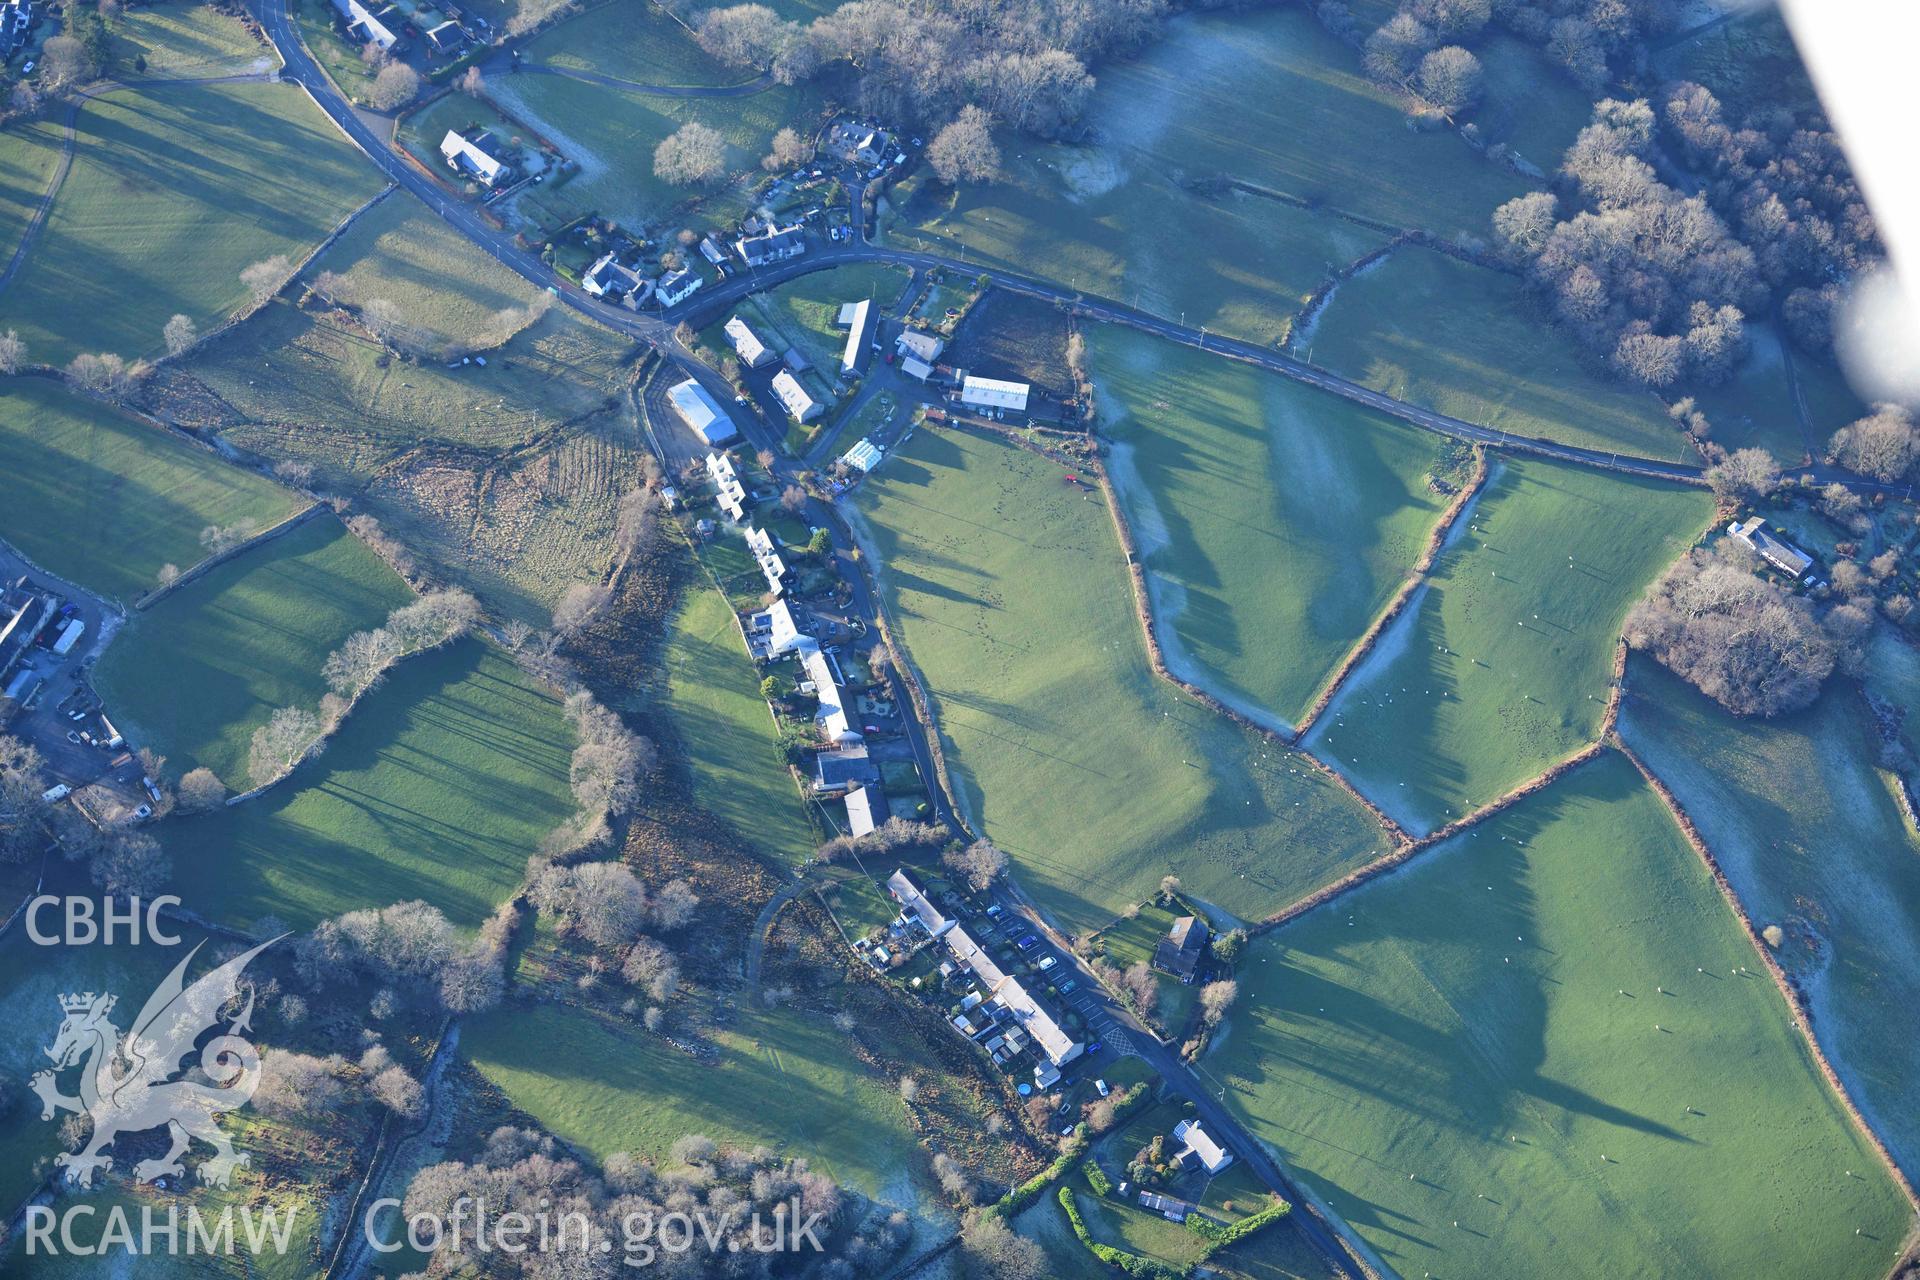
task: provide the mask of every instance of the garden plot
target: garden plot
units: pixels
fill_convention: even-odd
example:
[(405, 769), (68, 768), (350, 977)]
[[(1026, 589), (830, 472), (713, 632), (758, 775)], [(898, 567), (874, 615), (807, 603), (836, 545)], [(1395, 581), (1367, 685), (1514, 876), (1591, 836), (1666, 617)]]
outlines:
[(0, 473), (8, 476), (5, 502), (0, 502), (0, 536), (48, 571), (125, 603), (153, 588), (164, 564), (186, 569), (206, 556), (199, 534), (209, 525), (231, 526), (245, 521), (263, 529), (293, 514), (304, 503), (295, 495), (254, 472), (227, 464), (212, 451), (47, 381), (20, 379), (0, 390)]
[[(1836, 1066), (1904, 1167), (1920, 1170), (1920, 1120), (1910, 1103), (1920, 1085), (1920, 1047), (1909, 1032), (1908, 1012), (1920, 1002), (1920, 841), (1900, 810), (1891, 774), (1877, 767), (1879, 741), (1857, 690), (1838, 678), (1811, 709), (1768, 721), (1737, 720), (1649, 660), (1632, 661), (1621, 735), (1685, 806), (1758, 926), (1779, 925), (1785, 933), (1775, 953), (1811, 1000), (1816, 1029)], [(1870, 687), (1907, 707), (1910, 727), (1920, 713), (1912, 651), (1884, 634), (1876, 648)]]
[(1534, 460), (1506, 460), (1455, 526), (1416, 600), (1388, 627), (1374, 651), (1355, 670), (1309, 735), (1308, 744), (1403, 824), (1427, 831), (1499, 797), (1595, 739), (1602, 725), (1619, 633), (1627, 610), (1653, 578), (1693, 543), (1712, 517), (1712, 500), (1704, 491)]
[(1114, 442), (1110, 465), (1145, 566), (1161, 643), (1176, 672), (1274, 724), (1297, 722), (1335, 668), (1406, 579), (1448, 499), (1427, 484), (1443, 442), (1348, 402), (1289, 380), (1128, 330), (1105, 326), (1090, 330), (1090, 350), (1105, 432)]
[(175, 865), (173, 888), (201, 914), (241, 926), (270, 915), (298, 929), (347, 911), (423, 898), (461, 928), (475, 928), (518, 886), (542, 839), (574, 811), (567, 784), (573, 738), (556, 697), (535, 685), (505, 656), (476, 639), (401, 661), (380, 689), (365, 696), (320, 754), (262, 796), (208, 815), (170, 821), (164, 834)]
[(1342, 283), (1317, 321), (1310, 338), (1295, 345), (1309, 361), (1402, 400), (1515, 435), (1657, 459), (1691, 461), (1696, 457), (1655, 394), (1586, 370), (1569, 340), (1551, 327), (1519, 279), (1423, 248), (1402, 248), (1381, 265)]
[(296, 261), (330, 233), (345, 215), (380, 190), (375, 174), (297, 86), (282, 83), (171, 84), (92, 99), (78, 114), (74, 161), (19, 276), (0, 298), (0, 326), (17, 329), (37, 361), (61, 365), (80, 352), (113, 352), (129, 360), (165, 353), (162, 329), (174, 313), (187, 314), (204, 332), (250, 301), (240, 272), (278, 254)]
[(1824, 1082), (1749, 941), (1659, 800), (1624, 757), (1610, 752), (1495, 818), (1252, 945), (1241, 975), (1243, 993), (1224, 1043), (1204, 1064), (1254, 1131), (1400, 1276), (1555, 1275), (1574, 1256), (1583, 1275), (1883, 1277), (1912, 1227), (1910, 1207)]
[(330, 515), (309, 520), (284, 535), (251, 548), (133, 616), (97, 665), (96, 681), (108, 708), (134, 740), (165, 755), (175, 777), (197, 767), (209, 767), (234, 791), (246, 790), (249, 738), (279, 706), (314, 706), (328, 689), (320, 671), (328, 655), (352, 632), (381, 626), (389, 612), (414, 598), (403, 580)]
[(1035, 898), (1067, 928), (1096, 927), (1154, 892), (1163, 874), (1180, 874), (1186, 894), (1244, 918), (1258, 918), (1385, 851), (1385, 835), (1339, 787), (1294, 754), (1225, 718), (1152, 674), (1125, 564), (1100, 492), (1066, 482), (1063, 465), (994, 437), (923, 429), (860, 487), (857, 517), (909, 657), (924, 680), (962, 804), (985, 835), (1012, 854)]

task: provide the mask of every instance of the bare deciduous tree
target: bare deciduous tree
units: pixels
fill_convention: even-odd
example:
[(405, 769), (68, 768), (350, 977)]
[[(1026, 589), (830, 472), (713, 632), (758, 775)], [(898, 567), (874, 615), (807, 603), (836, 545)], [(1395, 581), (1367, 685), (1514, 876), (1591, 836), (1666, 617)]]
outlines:
[(949, 186), (964, 182), (982, 183), (991, 181), (998, 173), (1001, 161), (999, 149), (992, 136), (991, 119), (983, 108), (971, 103), (963, 108), (957, 117), (938, 132), (927, 147), (926, 158), (938, 178)]
[(1885, 403), (1874, 406), (1873, 412), (1836, 432), (1830, 441), (1830, 460), (1855, 471), (1886, 482), (1894, 482), (1911, 475), (1920, 459), (1920, 433), (1907, 410), (1896, 404)]
[(357, 698), (380, 683), (385, 673), (403, 654), (392, 632), (379, 628), (351, 634), (326, 660), (322, 669), (323, 677), (334, 692), (349, 700)]
[(381, 68), (369, 90), (369, 102), (378, 111), (391, 112), (412, 102), (418, 97), (423, 83), (420, 76), (413, 68), (402, 62), (394, 61)]
[(293, 275), (292, 263), (286, 255), (278, 254), (249, 265), (240, 272), (239, 278), (249, 291), (255, 306), (262, 305), (274, 296)]
[(978, 839), (962, 849), (943, 854), (943, 864), (962, 878), (967, 885), (976, 892), (985, 892), (1007, 869), (1010, 861), (1004, 852), (987, 840)]
[(21, 366), (25, 363), (28, 349), (26, 343), (18, 335), (16, 330), (8, 329), (4, 334), (0, 334), (0, 374), (11, 376), (17, 374)]
[(1735, 451), (1707, 470), (1705, 477), (1717, 495), (1723, 498), (1747, 501), (1768, 496), (1779, 486), (1781, 469), (1771, 454), (1760, 448), (1746, 448)]
[(176, 357), (191, 349), (198, 339), (197, 326), (190, 316), (183, 313), (177, 313), (168, 320), (163, 329), (163, 338), (169, 354)]
[(263, 785), (284, 776), (319, 748), (321, 736), (321, 725), (314, 713), (298, 707), (282, 707), (273, 713), (268, 723), (259, 727), (252, 736), (249, 753), (249, 776), (258, 785)]
[(709, 185), (725, 173), (726, 141), (716, 129), (698, 122), (689, 122), (658, 144), (653, 155), (653, 171), (660, 180), (674, 186)]
[(774, 134), (769, 153), (762, 160), (762, 167), (771, 172), (791, 169), (807, 160), (809, 152), (806, 142), (796, 130), (790, 127), (783, 127)]
[(201, 812), (216, 808), (223, 804), (227, 795), (226, 787), (212, 770), (203, 766), (192, 770), (182, 777), (177, 790), (180, 809), (184, 812)]

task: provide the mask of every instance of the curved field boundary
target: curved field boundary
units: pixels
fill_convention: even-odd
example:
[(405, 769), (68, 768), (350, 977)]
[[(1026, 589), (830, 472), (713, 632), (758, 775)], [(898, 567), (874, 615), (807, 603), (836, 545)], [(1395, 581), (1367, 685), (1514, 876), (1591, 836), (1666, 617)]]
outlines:
[(1292, 740), (1296, 745), (1303, 741), (1352, 673), (1370, 654), (1386, 630), (1407, 607), (1426, 580), (1434, 562), (1460, 516), (1483, 490), (1490, 474), (1484, 448), (1476, 446), (1473, 451), (1474, 470), (1469, 482), (1462, 487), (1436, 523), (1422, 552), (1395, 596), (1375, 620), (1323, 686), (1317, 698), (1295, 728)]
[[(1402, 866), (1417, 855), (1492, 818), (1523, 799), (1551, 785), (1570, 772), (1604, 753), (1614, 732), (1623, 691), (1627, 649), (1624, 641), (1617, 641), (1610, 691), (1598, 737), (1531, 779), (1525, 781), (1480, 808), (1421, 837), (1410, 839), (1404, 847), (1390, 852), (1259, 921), (1248, 929), (1254, 936), (1276, 929), (1356, 888)], [(1302, 749), (1300, 753), (1338, 778), (1338, 772)]]
[[(1126, 562), (1136, 618), (1139, 622), (1152, 671), (1157, 677), (1182, 690), (1211, 711), (1293, 753), (1326, 776), (1373, 817), (1392, 843), (1404, 846), (1412, 840), (1408, 833), (1378, 805), (1359, 792), (1348, 779), (1286, 736), (1232, 708), (1210, 692), (1174, 674), (1168, 666), (1155, 631), (1144, 567), (1130, 526), (1113, 483), (1101, 458), (1093, 457), (1084, 464), (1096, 476)], [(1052, 457), (1032, 441), (1024, 441), (1025, 446)]]
[(1913, 1208), (1920, 1212), (1920, 1196), (1873, 1127), (1868, 1123), (1827, 1056), (1813, 1029), (1813, 1013), (1763, 939), (1687, 810), (1667, 786), (1617, 734), (1611, 745), (1631, 762), (1662, 801), (1688, 843), (1705, 866), (1722, 897), (1788, 1005), (1794, 1024), (1803, 1035), (1824, 1079), (1839, 1098), (1845, 1112), (1866, 1139)]

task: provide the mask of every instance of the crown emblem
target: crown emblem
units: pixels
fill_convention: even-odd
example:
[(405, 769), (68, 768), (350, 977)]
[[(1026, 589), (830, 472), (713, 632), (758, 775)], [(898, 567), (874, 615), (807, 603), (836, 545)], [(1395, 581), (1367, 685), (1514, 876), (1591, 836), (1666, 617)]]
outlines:
[(100, 1011), (104, 1013), (112, 1008), (116, 997), (109, 995), (98, 997), (91, 992), (76, 994), (68, 994), (60, 996), (60, 1003), (64, 1013), (79, 1013), (93, 1010), (97, 998), (101, 1002)]

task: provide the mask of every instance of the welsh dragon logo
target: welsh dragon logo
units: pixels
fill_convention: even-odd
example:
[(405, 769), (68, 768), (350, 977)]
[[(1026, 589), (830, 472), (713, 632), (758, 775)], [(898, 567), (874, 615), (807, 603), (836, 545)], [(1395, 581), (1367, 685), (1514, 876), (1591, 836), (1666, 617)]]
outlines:
[[(113, 1162), (105, 1151), (119, 1136), (167, 1127), (172, 1145), (162, 1158), (137, 1162), (132, 1172), (139, 1182), (185, 1174), (180, 1158), (195, 1138), (215, 1148), (216, 1155), (199, 1167), (200, 1180), (223, 1188), (250, 1157), (236, 1152), (214, 1116), (236, 1110), (251, 1099), (260, 1081), (260, 1059), (256, 1048), (239, 1033), (249, 1032), (254, 999), (250, 987), (244, 1008), (229, 1020), (226, 1030), (201, 1044), (201, 1038), (221, 1022), (221, 1010), (239, 996), (241, 972), (273, 939), (234, 958), (187, 987), (182, 978), (203, 943), (192, 950), (156, 988), (124, 1036), (109, 1018), (118, 998), (108, 993), (69, 994), (59, 998), (64, 1017), (53, 1044), (44, 1051), (55, 1065), (32, 1076), (31, 1087), (41, 1100), (43, 1121), (62, 1111), (86, 1115), (92, 1120), (92, 1134), (83, 1151), (56, 1155), (68, 1179), (84, 1189)], [(78, 1066), (78, 1096), (61, 1093), (59, 1075)], [(198, 1050), (198, 1074), (194, 1074), (181, 1063)]]

